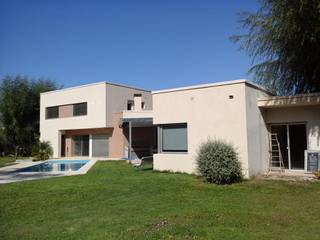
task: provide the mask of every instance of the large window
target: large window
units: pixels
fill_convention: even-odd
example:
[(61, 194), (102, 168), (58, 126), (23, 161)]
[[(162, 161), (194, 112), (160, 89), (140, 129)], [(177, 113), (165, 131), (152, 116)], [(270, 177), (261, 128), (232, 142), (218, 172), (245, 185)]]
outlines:
[(47, 107), (46, 110), (46, 119), (60, 118), (59, 117), (59, 107), (57, 106), (53, 107)]
[(107, 157), (109, 154), (109, 139), (107, 135), (92, 135), (92, 156), (95, 157)]
[(183, 123), (181, 124), (176, 124), (164, 125), (160, 127), (161, 129), (161, 151), (164, 152), (187, 152), (188, 148), (187, 143), (187, 124)]
[(78, 116), (87, 115), (87, 103), (85, 102), (86, 103), (82, 103), (74, 104), (73, 107), (73, 116)]

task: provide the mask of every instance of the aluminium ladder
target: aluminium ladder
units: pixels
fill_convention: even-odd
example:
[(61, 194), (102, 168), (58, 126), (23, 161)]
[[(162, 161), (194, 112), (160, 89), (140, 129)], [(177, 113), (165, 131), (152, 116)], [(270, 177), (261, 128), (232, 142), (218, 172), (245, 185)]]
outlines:
[(284, 164), (282, 155), (279, 140), (278, 142), (278, 137), (277, 133), (270, 133), (270, 139), (269, 143), (270, 145), (269, 152), (270, 156), (269, 163), (269, 172), (272, 171), (280, 171), (280, 172), (284, 171)]

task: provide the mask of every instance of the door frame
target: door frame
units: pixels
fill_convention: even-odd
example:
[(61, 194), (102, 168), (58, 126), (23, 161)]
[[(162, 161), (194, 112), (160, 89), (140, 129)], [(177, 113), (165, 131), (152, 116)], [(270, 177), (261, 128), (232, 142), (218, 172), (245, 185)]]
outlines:
[[(306, 135), (307, 150), (308, 148), (309, 150), (308, 135), (308, 123), (306, 122), (285, 122), (281, 123), (269, 123), (268, 126), (268, 132), (271, 133), (271, 127), (273, 126), (277, 126), (281, 125), (286, 126), (287, 140), (287, 146), (286, 146), (288, 157), (288, 170), (301, 170), (299, 169), (292, 169), (291, 166), (291, 159), (290, 142), (290, 135), (289, 126), (292, 125), (305, 125)], [(305, 169), (300, 169), (303, 170)]]

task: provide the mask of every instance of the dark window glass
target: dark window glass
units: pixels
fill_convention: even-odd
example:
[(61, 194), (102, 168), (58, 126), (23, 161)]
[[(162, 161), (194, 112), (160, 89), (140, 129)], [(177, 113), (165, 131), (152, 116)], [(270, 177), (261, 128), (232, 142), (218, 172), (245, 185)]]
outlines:
[(89, 135), (80, 135), (78, 136), (73, 136), (73, 156), (89, 156)]
[(134, 102), (130, 100), (128, 100), (127, 105), (127, 110), (133, 110)]
[(46, 119), (60, 118), (59, 117), (59, 107), (57, 106), (53, 107), (47, 107), (46, 110)]
[(85, 102), (86, 103), (82, 103), (74, 104), (73, 107), (73, 116), (78, 116), (87, 115), (87, 103)]
[(172, 125), (168, 125), (162, 126), (162, 151), (165, 152), (187, 152), (187, 124), (170, 124)]

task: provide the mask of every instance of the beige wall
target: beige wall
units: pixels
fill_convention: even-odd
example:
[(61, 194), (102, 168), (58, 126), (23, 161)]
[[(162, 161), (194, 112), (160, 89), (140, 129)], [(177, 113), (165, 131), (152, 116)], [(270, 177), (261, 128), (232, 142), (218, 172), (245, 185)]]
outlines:
[[(169, 92), (162, 92), (153, 94), (153, 102), (154, 124), (180, 123), (185, 122), (188, 124), (188, 153), (181, 154), (169, 153), (156, 154), (154, 157), (154, 168), (160, 170), (168, 170), (186, 172), (192, 173), (196, 172), (196, 164), (195, 160), (198, 148), (200, 144), (210, 138), (222, 139), (234, 145), (239, 153), (240, 160), (245, 174), (248, 174), (248, 148), (247, 143), (246, 112), (245, 83), (236, 83), (238, 84), (223, 85), (210, 87)], [(233, 99), (229, 99), (229, 95), (233, 95)]]
[(116, 113), (125, 110), (127, 110), (127, 104), (128, 100), (134, 101), (134, 94), (142, 94), (142, 102), (145, 102), (145, 109), (147, 110), (151, 110), (152, 108), (152, 99), (151, 92), (138, 89), (121, 86), (112, 84), (107, 84), (106, 88), (107, 94), (106, 105), (107, 103), (107, 113), (106, 111), (107, 117), (107, 126), (110, 127), (112, 126), (112, 113)]
[(59, 106), (59, 118), (72, 117), (73, 115), (73, 105), (62, 105), (64, 106)]
[(257, 99), (263, 97), (270, 96), (265, 92), (247, 85), (245, 89), (246, 99), (246, 118), (247, 140), (249, 173), (250, 176), (266, 171), (268, 167), (269, 155), (268, 151), (269, 149), (269, 145), (268, 132), (264, 118), (264, 111), (259, 109)]
[(113, 113), (112, 115), (112, 119), (113, 131), (112, 135), (109, 140), (109, 157), (112, 158), (122, 158), (124, 155), (124, 148), (127, 144), (126, 138), (124, 136), (122, 128), (119, 127), (119, 123), (121, 118), (122, 118), (122, 113)]

